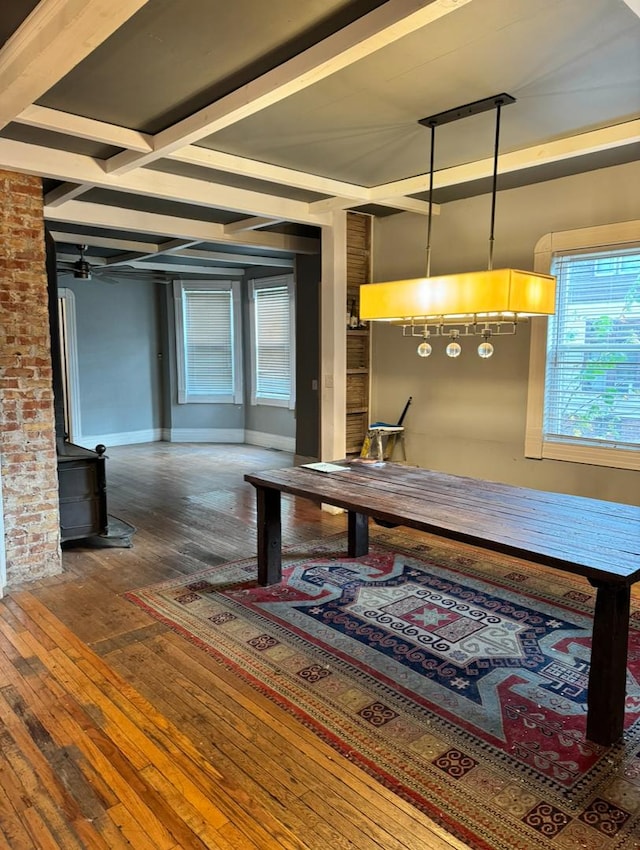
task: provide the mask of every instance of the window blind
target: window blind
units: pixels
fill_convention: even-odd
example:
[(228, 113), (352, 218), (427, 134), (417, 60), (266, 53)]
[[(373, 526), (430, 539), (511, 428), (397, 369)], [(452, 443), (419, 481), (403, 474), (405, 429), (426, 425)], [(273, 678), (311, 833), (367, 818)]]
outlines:
[(185, 386), (187, 397), (208, 396), (234, 396), (233, 319), (232, 291), (189, 290), (185, 287), (182, 293), (184, 324), (185, 374)]
[(292, 377), (291, 303), (288, 285), (262, 287), (254, 289), (255, 329), (255, 394), (257, 398), (288, 401), (291, 395)]
[(612, 250), (556, 256), (551, 270), (557, 277), (557, 313), (549, 319), (545, 396), (544, 437), (546, 441), (627, 449), (640, 447), (640, 249)]

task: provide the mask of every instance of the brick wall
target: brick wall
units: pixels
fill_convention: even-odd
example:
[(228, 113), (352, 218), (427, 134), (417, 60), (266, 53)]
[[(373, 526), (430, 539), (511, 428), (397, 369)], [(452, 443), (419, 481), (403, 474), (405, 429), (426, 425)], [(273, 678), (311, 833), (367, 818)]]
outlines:
[(42, 190), (40, 178), (0, 171), (0, 453), (8, 586), (61, 571), (54, 419), (46, 274)]

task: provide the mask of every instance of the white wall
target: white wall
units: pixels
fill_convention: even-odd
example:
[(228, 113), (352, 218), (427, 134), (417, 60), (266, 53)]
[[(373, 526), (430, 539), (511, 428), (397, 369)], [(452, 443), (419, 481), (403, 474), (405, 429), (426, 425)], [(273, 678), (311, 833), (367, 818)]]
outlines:
[[(494, 340), (495, 355), (485, 362), (476, 355), (477, 340), (462, 341), (463, 353), (456, 361), (446, 357), (442, 343), (436, 340), (432, 356), (425, 360), (414, 353), (419, 340), (403, 338), (399, 328), (374, 323), (372, 334), (372, 420), (396, 421), (409, 395), (414, 399), (405, 421), (408, 462), (427, 468), (549, 490), (640, 504), (639, 473), (557, 461), (525, 459), (523, 455), (529, 352), (529, 327), (522, 326), (515, 337), (507, 336)], [(544, 233), (640, 218), (640, 163), (636, 162), (499, 193), (497, 204), (495, 267), (532, 268), (534, 245)], [(449, 203), (434, 220), (432, 239), (432, 272), (436, 274), (486, 267), (490, 197), (485, 196)], [(390, 280), (424, 275), (426, 219), (407, 212), (374, 221), (374, 280)]]

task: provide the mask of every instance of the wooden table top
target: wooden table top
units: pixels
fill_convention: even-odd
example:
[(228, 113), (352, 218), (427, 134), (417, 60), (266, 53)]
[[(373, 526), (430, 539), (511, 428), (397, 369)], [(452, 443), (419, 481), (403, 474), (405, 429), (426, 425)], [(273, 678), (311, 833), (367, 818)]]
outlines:
[(320, 500), (347, 510), (513, 555), (584, 576), (594, 581), (628, 585), (640, 579), (640, 507), (501, 484), (391, 463), (375, 464), (335, 461), (349, 468), (343, 472), (323, 473), (303, 467), (285, 468), (245, 475), (245, 480), (255, 486), (275, 489), (285, 493)]

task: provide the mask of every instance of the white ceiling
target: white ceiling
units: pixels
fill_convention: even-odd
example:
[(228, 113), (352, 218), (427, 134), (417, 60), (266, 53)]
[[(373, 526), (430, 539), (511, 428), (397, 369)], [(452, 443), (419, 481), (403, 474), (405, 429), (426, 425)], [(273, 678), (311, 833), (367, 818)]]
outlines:
[[(425, 215), (430, 131), (417, 124), (419, 118), (504, 91), (517, 98), (503, 113), (500, 166), (505, 188), (637, 158), (640, 145), (640, 14), (638, 0), (326, 0), (273, 0), (268, 4), (252, 0), (46, 0), (36, 4), (24, 0), (21, 17), (14, 8), (0, 11), (0, 84), (0, 167), (47, 177), (46, 215), (63, 253), (69, 254), (80, 236), (104, 262), (157, 271), (168, 265), (216, 274), (261, 266), (268, 271), (279, 257), (286, 269), (296, 252), (317, 250), (318, 227), (329, 223), (332, 210), (355, 208), (386, 215), (406, 208)], [(492, 166), (493, 112), (445, 125), (437, 131), (435, 197), (439, 203), (485, 191)]]

